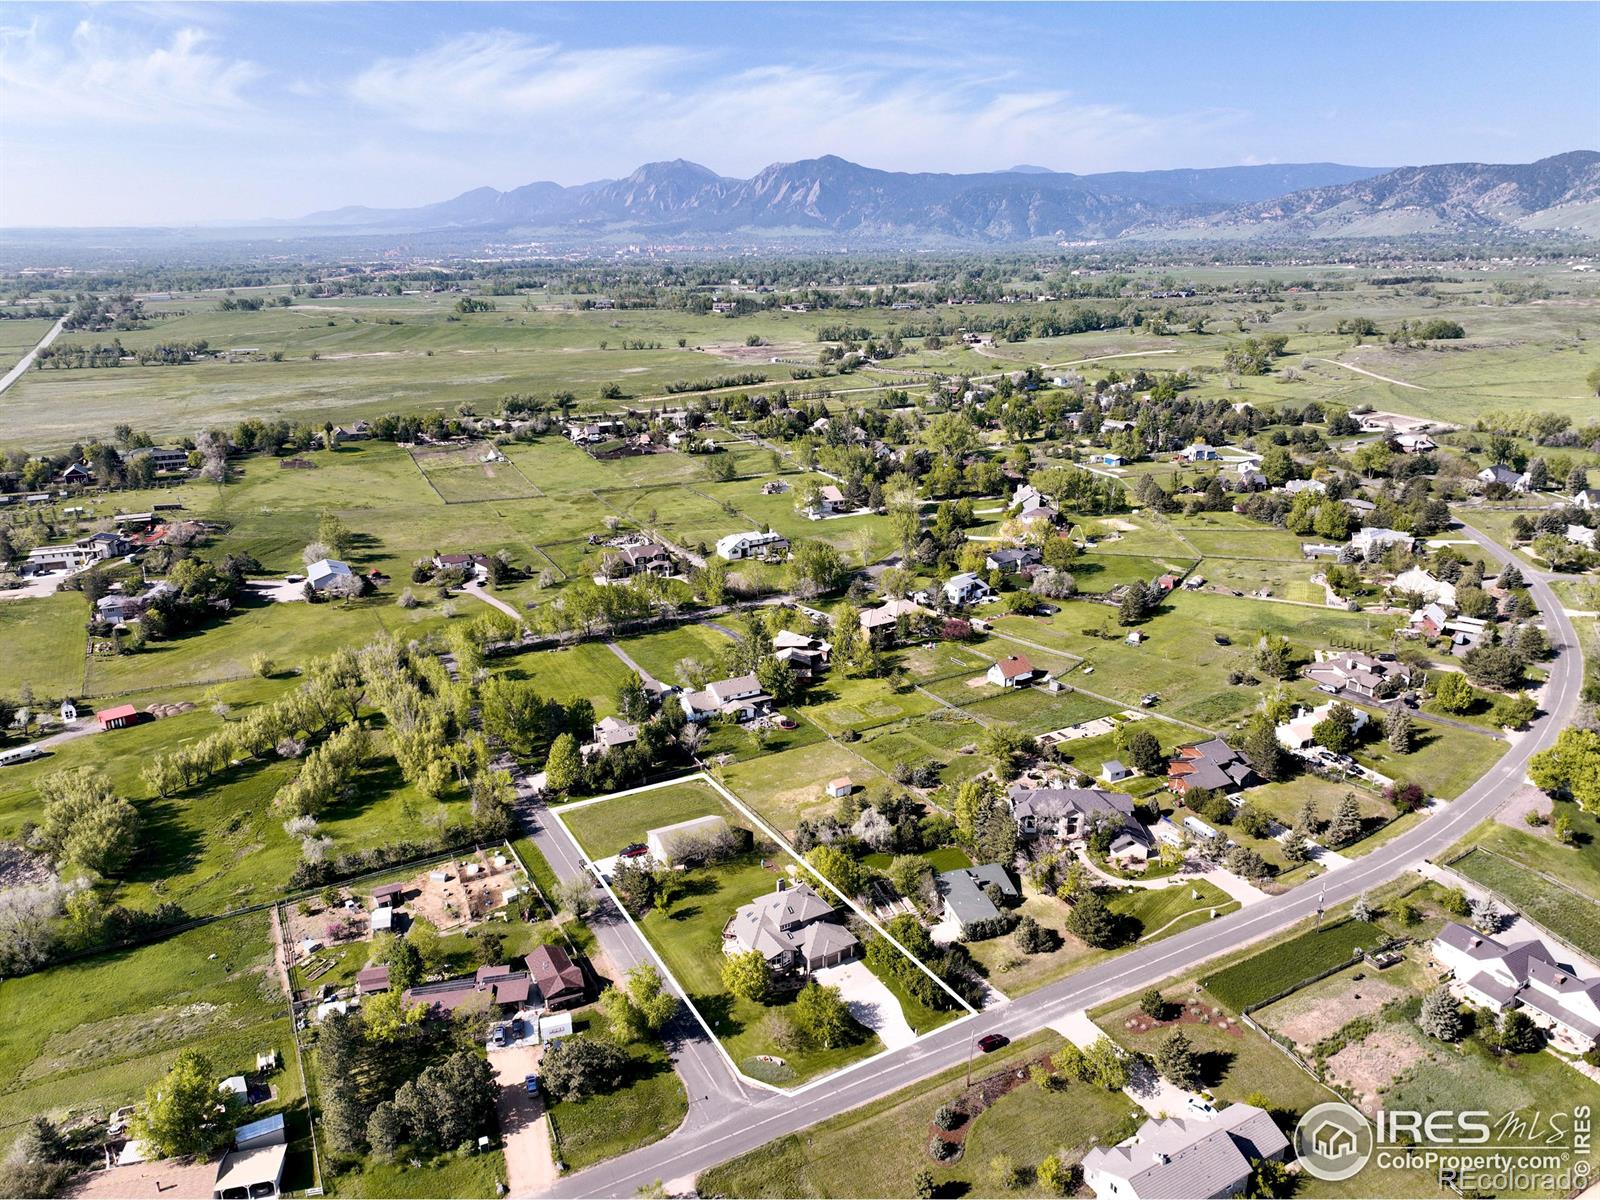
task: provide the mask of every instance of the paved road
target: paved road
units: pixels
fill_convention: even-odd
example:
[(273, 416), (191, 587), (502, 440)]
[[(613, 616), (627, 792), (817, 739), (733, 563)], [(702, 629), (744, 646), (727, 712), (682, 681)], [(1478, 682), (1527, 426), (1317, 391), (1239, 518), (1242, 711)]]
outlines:
[(30, 351), (26, 353), (0, 380), (0, 394), (6, 390), (27, 372), (39, 352), (52, 344), (63, 331), (66, 317), (61, 317)]
[[(1522, 569), (1544, 619), (1555, 654), (1541, 698), (1542, 713), (1528, 731), (1476, 784), (1416, 827), (1319, 881), (1318, 891), (1305, 886), (1202, 926), (1100, 963), (991, 1012), (948, 1025), (923, 1040), (789, 1096), (745, 1094), (737, 1103), (718, 1102), (665, 1140), (562, 1179), (551, 1195), (627, 1197), (654, 1181), (680, 1179), (965, 1061), (978, 1034), (994, 1031), (1018, 1039), (1078, 1010), (1092, 1007), (1279, 932), (1315, 914), (1324, 884), (1327, 906), (1335, 906), (1412, 871), (1490, 816), (1522, 782), (1528, 757), (1549, 745), (1575, 714), (1582, 680), (1582, 660), (1575, 630), (1548, 584), (1549, 575)], [(1497, 562), (1509, 561), (1509, 554), (1477, 530), (1464, 529)]]
[[(547, 809), (537, 798), (532, 780), (508, 755), (494, 764), (511, 772), (517, 793), (516, 812), (521, 824), (563, 883), (579, 878), (590, 883), (596, 908), (588, 922), (614, 977), (619, 979), (635, 966), (653, 962), (649, 952), (588, 871), (581, 851), (559, 822), (549, 818)], [(688, 1115), (674, 1137), (693, 1139), (701, 1129), (727, 1114), (741, 1112), (751, 1098), (714, 1045), (685, 1009), (666, 1030), (667, 1047), (689, 1097)]]

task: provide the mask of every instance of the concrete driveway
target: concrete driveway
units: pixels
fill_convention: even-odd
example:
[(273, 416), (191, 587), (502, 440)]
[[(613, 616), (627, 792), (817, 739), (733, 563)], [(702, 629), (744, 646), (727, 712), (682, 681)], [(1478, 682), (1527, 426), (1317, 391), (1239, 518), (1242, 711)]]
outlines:
[(496, 1105), (503, 1140), (509, 1193), (514, 1196), (544, 1196), (558, 1177), (552, 1155), (548, 1124), (545, 1119), (542, 1098), (528, 1097), (524, 1080), (528, 1074), (536, 1072), (543, 1052), (543, 1046), (518, 1046), (489, 1052), (489, 1061), (501, 1086)]
[(863, 1025), (875, 1032), (888, 1049), (898, 1049), (915, 1041), (917, 1035), (905, 1018), (899, 1002), (887, 986), (861, 962), (850, 962), (814, 971), (816, 983), (839, 988), (852, 1016)]

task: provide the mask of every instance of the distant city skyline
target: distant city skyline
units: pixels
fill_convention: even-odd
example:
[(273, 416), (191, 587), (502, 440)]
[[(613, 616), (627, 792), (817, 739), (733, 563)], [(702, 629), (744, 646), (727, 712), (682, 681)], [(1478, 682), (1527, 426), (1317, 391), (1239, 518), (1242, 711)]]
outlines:
[(1029, 163), (1074, 173), (1323, 160), (1378, 167), (1458, 161), (1519, 162), (1600, 144), (1600, 103), (1591, 60), (1600, 39), (1600, 4), (543, 5), (322, 5), (142, 4), (3, 4), (0, 16), (0, 225), (146, 225), (288, 217), (350, 204), (405, 208), (485, 185), (503, 189), (545, 179), (567, 184), (624, 175), (646, 161), (687, 157), (725, 175), (747, 177), (770, 163), (834, 154), (883, 170), (971, 172)]

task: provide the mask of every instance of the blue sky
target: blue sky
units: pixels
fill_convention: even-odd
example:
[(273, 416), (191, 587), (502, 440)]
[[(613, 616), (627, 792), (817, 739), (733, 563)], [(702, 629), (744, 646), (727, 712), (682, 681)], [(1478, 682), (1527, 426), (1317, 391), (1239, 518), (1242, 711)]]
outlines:
[(772, 162), (833, 153), (883, 169), (969, 171), (1032, 163), (1074, 172), (1323, 160), (1382, 166), (1445, 161), (1524, 161), (1569, 149), (1600, 147), (1600, 4), (1063, 4), (1059, 5), (207, 4), (0, 4), (0, 224), (159, 224), (297, 214), (347, 204), (406, 206), (445, 198), (472, 187), (616, 177), (649, 160), (688, 157), (725, 174), (745, 176)]

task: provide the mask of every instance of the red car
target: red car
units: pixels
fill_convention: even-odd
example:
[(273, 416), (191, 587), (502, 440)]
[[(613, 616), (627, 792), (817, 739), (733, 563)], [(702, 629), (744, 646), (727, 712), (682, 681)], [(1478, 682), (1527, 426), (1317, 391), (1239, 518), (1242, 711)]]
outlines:
[(618, 857), (623, 858), (633, 858), (648, 854), (648, 847), (643, 843), (634, 843), (623, 848), (619, 853)]
[(988, 1034), (978, 1039), (977, 1045), (984, 1054), (991, 1053), (1009, 1044), (1009, 1038), (999, 1034)]

